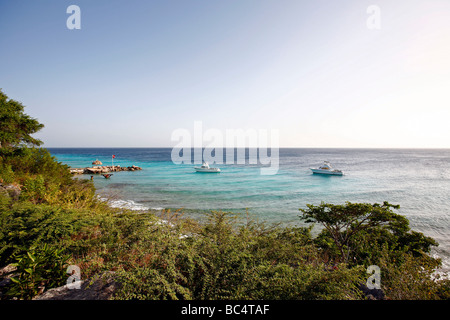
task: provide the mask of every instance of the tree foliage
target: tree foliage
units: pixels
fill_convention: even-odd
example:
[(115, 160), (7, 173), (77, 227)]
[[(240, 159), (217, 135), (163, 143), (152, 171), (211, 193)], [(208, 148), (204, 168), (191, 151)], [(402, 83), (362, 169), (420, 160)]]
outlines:
[(322, 204), (318, 206), (308, 205), (306, 209), (299, 209), (302, 213), (301, 219), (308, 223), (315, 222), (320, 223), (323, 229), (317, 238), (316, 243), (332, 257), (337, 260), (352, 264), (372, 264), (379, 260), (383, 245), (396, 252), (408, 252), (417, 256), (430, 252), (431, 246), (438, 246), (437, 242), (419, 232), (410, 231), (409, 222), (405, 217), (394, 212), (393, 209), (399, 209), (399, 205), (393, 205), (387, 202), (382, 204), (354, 203), (348, 202), (344, 205)]
[(0, 150), (2, 154), (8, 153), (18, 148), (26, 146), (38, 146), (42, 144), (42, 141), (31, 136), (45, 126), (40, 123), (34, 118), (24, 113), (24, 106), (19, 102), (8, 98), (8, 96), (0, 90)]

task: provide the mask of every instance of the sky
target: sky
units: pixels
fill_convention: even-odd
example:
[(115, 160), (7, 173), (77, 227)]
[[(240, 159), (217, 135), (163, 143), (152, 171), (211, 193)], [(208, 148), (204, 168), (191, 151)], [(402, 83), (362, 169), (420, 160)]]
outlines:
[[(36, 135), (47, 147), (173, 147), (172, 134), (181, 128), (193, 132), (196, 121), (201, 121), (203, 130), (212, 129), (224, 133), (228, 130), (265, 130), (278, 132), (279, 147), (403, 148), (450, 148), (450, 1), (446, 0), (341, 0), (337, 1), (265, 0), (149, 0), (145, 1), (77, 0), (0, 0), (0, 88), (11, 98), (24, 103), (26, 113), (38, 119), (46, 127)], [(66, 9), (72, 4), (80, 8), (80, 29), (68, 29), (67, 22), (73, 14)], [(367, 9), (377, 7), (379, 13)]]

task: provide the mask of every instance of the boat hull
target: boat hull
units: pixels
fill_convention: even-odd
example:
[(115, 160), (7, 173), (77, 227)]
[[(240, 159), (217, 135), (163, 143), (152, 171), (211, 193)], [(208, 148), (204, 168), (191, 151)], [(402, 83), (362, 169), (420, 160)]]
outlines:
[(220, 169), (218, 168), (205, 168), (195, 167), (196, 172), (207, 173), (219, 173), (220, 171)]
[(319, 169), (312, 169), (311, 167), (311, 171), (315, 174), (333, 175), (342, 176), (343, 174), (343, 172), (341, 171), (325, 170)]

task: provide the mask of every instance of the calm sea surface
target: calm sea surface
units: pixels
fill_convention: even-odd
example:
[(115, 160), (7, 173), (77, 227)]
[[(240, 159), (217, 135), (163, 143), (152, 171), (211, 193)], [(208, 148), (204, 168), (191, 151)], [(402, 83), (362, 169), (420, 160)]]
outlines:
[[(60, 161), (72, 167), (89, 167), (96, 158), (106, 165), (110, 165), (115, 154), (114, 165), (127, 166), (136, 165), (142, 167), (143, 171), (125, 172), (115, 172), (111, 179), (105, 179), (100, 175), (94, 176), (94, 182), (100, 194), (112, 197), (113, 205), (138, 209), (176, 209), (183, 208), (186, 217), (200, 218), (205, 211), (216, 210), (245, 212), (246, 207), (257, 219), (270, 223), (295, 224), (300, 225), (298, 209), (310, 204), (318, 205), (322, 202), (342, 204), (347, 201), (356, 202), (381, 203), (385, 201), (402, 206), (397, 212), (409, 218), (412, 228), (436, 239), (440, 245), (433, 253), (442, 257), (445, 271), (450, 271), (450, 149), (279, 149), (279, 169), (276, 175), (260, 175), (261, 165), (249, 164), (249, 155), (245, 156), (247, 164), (218, 164), (222, 171), (218, 174), (195, 173), (193, 164), (176, 165), (171, 161), (171, 148), (48, 148), (50, 152)], [(345, 171), (345, 176), (325, 176), (312, 174), (309, 168), (321, 165), (325, 159), (330, 161), (334, 167)], [(81, 178), (89, 179), (90, 175), (82, 175)]]

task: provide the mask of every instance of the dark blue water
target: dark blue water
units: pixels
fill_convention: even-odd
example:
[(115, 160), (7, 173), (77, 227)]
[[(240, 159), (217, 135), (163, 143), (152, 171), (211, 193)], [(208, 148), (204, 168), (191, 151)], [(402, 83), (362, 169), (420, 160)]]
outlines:
[[(223, 170), (218, 174), (203, 174), (194, 172), (193, 163), (176, 165), (171, 161), (171, 148), (119, 148), (59, 149), (49, 148), (50, 152), (60, 161), (72, 167), (87, 167), (97, 159), (110, 166), (115, 153), (114, 165), (128, 166), (135, 165), (142, 167), (143, 171), (125, 172), (116, 172), (110, 180), (96, 175), (93, 180), (100, 194), (113, 199), (113, 204), (137, 209), (154, 208), (184, 209), (185, 216), (200, 217), (202, 212), (210, 210), (222, 210), (240, 212), (247, 210), (261, 221), (274, 222), (285, 224), (299, 224), (299, 208), (305, 208), (307, 204), (333, 203), (358, 202), (381, 203), (385, 201), (401, 206), (399, 213), (405, 215), (410, 221), (412, 228), (436, 239), (441, 244), (435, 252), (444, 258), (447, 269), (450, 253), (450, 149), (279, 149), (279, 168), (276, 175), (261, 175), (261, 164), (249, 164), (249, 155), (245, 157), (247, 164), (228, 163), (215, 165)], [(309, 168), (321, 165), (325, 159), (330, 161), (334, 167), (345, 171), (345, 176), (325, 176), (312, 174)], [(86, 179), (90, 176), (79, 176)]]

